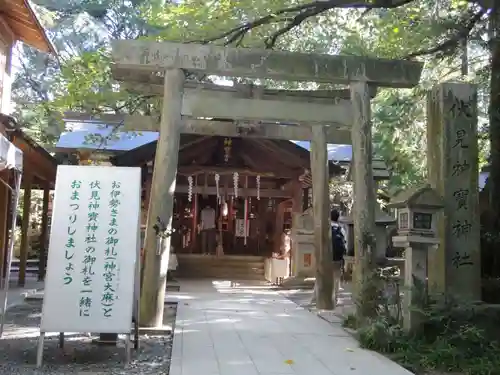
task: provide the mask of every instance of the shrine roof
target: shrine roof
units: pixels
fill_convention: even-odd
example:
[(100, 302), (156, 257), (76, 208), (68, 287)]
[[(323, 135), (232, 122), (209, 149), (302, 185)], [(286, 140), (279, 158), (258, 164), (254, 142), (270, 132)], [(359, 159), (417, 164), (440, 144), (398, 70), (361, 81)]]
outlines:
[(13, 32), (16, 39), (43, 52), (56, 54), (55, 48), (48, 37), (44, 29), (36, 15), (29, 0), (2, 0), (1, 2), (2, 6), (1, 13), (9, 27)]
[[(95, 122), (75, 122), (67, 123), (69, 131), (62, 133), (56, 145), (57, 151), (67, 151), (84, 149), (89, 150), (118, 151), (129, 151), (149, 143), (154, 142), (158, 139), (159, 132), (122, 132), (116, 129), (116, 125), (110, 125), (97, 121)], [(102, 139), (106, 142), (93, 142), (92, 138)]]
[[(31, 173), (37, 178), (37, 181), (44, 181), (53, 187), (55, 182), (57, 166), (58, 164), (57, 160), (44, 148), (23, 131), (21, 126), (17, 122), (14, 117), (6, 115), (0, 113), (0, 123), (5, 127), (8, 138), (14, 145), (23, 151), (23, 169), (24, 175)], [(32, 187), (37, 188), (37, 182)]]
[[(93, 122), (68, 122), (70, 130), (61, 134), (56, 146), (57, 151), (67, 151), (84, 149), (87, 150), (95, 150), (124, 152), (133, 150), (137, 148), (156, 141), (160, 133), (143, 131), (139, 132), (122, 132), (116, 129), (116, 126), (103, 123), (98, 121)], [(352, 158), (352, 146), (340, 144), (328, 144), (328, 151), (329, 160), (341, 163), (345, 162), (349, 163)], [(302, 141), (290, 141), (304, 149), (310, 152), (310, 142)], [(95, 134), (100, 138), (108, 138), (105, 143), (96, 143), (89, 141)]]
[[(310, 186), (310, 154), (308, 150), (293, 142), (285, 140), (277, 140), (250, 138), (233, 138), (229, 150), (229, 159), (226, 159), (226, 137), (216, 136), (206, 136), (187, 134), (181, 134), (179, 150), (179, 173), (192, 175), (216, 170), (221, 172), (234, 169), (246, 174), (257, 173), (262, 176), (287, 181), (298, 177), (304, 187)], [(156, 141), (123, 153), (118, 153), (109, 161), (118, 166), (137, 166), (154, 164), (157, 145)], [(337, 163), (329, 162), (329, 174), (333, 176), (345, 173), (344, 169)], [(236, 150), (235, 154), (230, 150)]]

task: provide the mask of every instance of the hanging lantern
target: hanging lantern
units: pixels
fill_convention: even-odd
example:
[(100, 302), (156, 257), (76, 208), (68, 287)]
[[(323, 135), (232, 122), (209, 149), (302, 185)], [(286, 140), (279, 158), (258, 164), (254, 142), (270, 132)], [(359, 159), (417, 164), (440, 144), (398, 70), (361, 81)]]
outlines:
[(234, 191), (234, 195), (236, 199), (238, 196), (238, 182), (239, 176), (238, 172), (234, 172), (233, 175)]
[(261, 178), (259, 174), (256, 178), (257, 195), (257, 200), (260, 200), (260, 178)]
[(220, 203), (221, 199), (220, 200), (219, 186), (220, 176), (219, 174), (215, 174), (216, 191), (217, 199), (217, 203)]
[(188, 201), (190, 202), (192, 201), (193, 187), (193, 178), (194, 177), (190, 176), (188, 178)]
[(221, 211), (222, 211), (222, 215), (225, 217), (229, 216), (228, 215), (228, 205), (226, 201), (225, 200), (222, 204)]

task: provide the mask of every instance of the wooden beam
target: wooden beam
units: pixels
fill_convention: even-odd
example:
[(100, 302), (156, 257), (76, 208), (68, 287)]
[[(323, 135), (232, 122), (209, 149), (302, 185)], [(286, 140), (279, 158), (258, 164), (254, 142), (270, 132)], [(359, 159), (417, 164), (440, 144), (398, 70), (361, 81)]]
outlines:
[[(226, 96), (230, 96), (234, 98), (250, 98), (257, 97), (263, 100), (276, 100), (309, 103), (329, 104), (336, 100), (345, 99), (350, 100), (350, 92), (348, 89), (328, 90), (290, 90), (272, 89), (259, 85), (239, 84), (231, 86), (219, 85), (211, 83), (203, 83), (191, 81), (187, 81), (185, 85), (185, 92), (207, 92), (211, 94)], [(163, 77), (146, 73), (147, 74), (136, 74), (131, 77), (125, 74), (123, 76), (119, 69), (113, 69), (113, 77), (119, 81), (125, 81), (120, 84), (125, 90), (136, 93), (161, 96), (163, 95)], [(371, 97), (375, 97), (377, 92), (377, 88), (373, 87), (370, 93)]]
[(194, 118), (221, 118), (235, 120), (247, 120), (268, 122), (272, 121), (287, 122), (299, 124), (303, 123), (312, 124), (318, 123), (323, 124), (335, 124), (348, 127), (352, 126), (352, 113), (350, 101), (343, 99), (332, 100), (330, 104), (306, 103), (294, 101), (251, 99), (235, 98), (230, 94), (222, 92), (214, 93), (206, 91), (197, 92), (193, 90), (184, 93), (182, 109), (182, 115)]
[[(181, 126), (181, 133), (188, 134), (214, 136), (233, 137), (256, 138), (307, 141), (311, 140), (311, 128), (304, 126), (282, 125), (267, 123), (258, 124), (241, 121), (232, 122), (230, 121), (219, 121), (196, 119), (184, 119)], [(328, 143), (341, 144), (351, 144), (351, 134), (349, 130), (345, 130), (334, 126), (326, 126), (325, 132)], [(143, 126), (147, 128), (151, 127), (149, 120), (144, 120), (134, 121), (126, 120), (124, 124), (125, 129), (131, 130), (135, 127), (139, 131)]]
[(275, 171), (265, 170), (267, 171), (257, 169), (255, 170), (250, 170), (245, 168), (223, 167), (212, 166), (194, 165), (187, 166), (180, 166), (177, 174), (184, 175), (191, 175), (191, 176), (203, 174), (208, 174), (231, 175), (236, 172), (240, 175), (256, 176), (276, 178), (291, 178), (295, 177), (299, 174), (294, 175), (290, 173), (283, 173), (283, 171)]
[[(199, 119), (189, 119), (183, 118), (181, 126), (181, 133), (186, 134), (213, 136), (255, 138), (307, 141), (311, 140), (312, 135), (310, 126), (281, 125), (274, 123), (265, 123), (259, 124), (242, 121), (219, 121)], [(153, 116), (133, 115), (118, 115), (110, 114), (92, 115), (73, 112), (67, 112), (65, 115), (67, 121), (101, 121), (109, 125), (123, 123), (123, 131), (159, 131), (159, 120)], [(327, 143), (338, 144), (351, 144), (351, 132), (334, 126), (325, 126), (325, 134)]]
[[(265, 198), (289, 198), (293, 195), (290, 191), (278, 189), (260, 189), (260, 197)], [(193, 194), (217, 195), (217, 190), (215, 186), (193, 186)], [(239, 196), (248, 196), (257, 197), (257, 188), (249, 188), (247, 189), (239, 187), (238, 192)], [(188, 194), (188, 185), (177, 185), (175, 189), (175, 193), (181, 193)]]
[(315, 295), (317, 308), (330, 310), (335, 307), (332, 300), (333, 286), (333, 266), (332, 243), (331, 241), (329, 213), (330, 206), (329, 197), (329, 166), (327, 154), (327, 146), (324, 135), (324, 130), (322, 126), (317, 126), (313, 128), (313, 138), (311, 142), (311, 168), (313, 180), (313, 203), (314, 225), (314, 236), (316, 275)]
[(340, 56), (321, 54), (310, 54), (258, 49), (235, 48), (212, 45), (185, 44), (166, 42), (157, 42), (142, 40), (117, 40), (112, 42), (112, 55), (114, 62), (118, 68), (130, 69), (134, 73), (141, 70), (154, 71), (160, 71), (169, 68), (179, 68), (211, 75), (228, 76), (237, 76), (255, 78), (267, 78), (281, 80), (348, 84), (352, 81), (366, 81), (378, 86), (403, 88), (412, 87), (418, 84), (423, 66), (421, 62), (378, 59), (366, 57)]

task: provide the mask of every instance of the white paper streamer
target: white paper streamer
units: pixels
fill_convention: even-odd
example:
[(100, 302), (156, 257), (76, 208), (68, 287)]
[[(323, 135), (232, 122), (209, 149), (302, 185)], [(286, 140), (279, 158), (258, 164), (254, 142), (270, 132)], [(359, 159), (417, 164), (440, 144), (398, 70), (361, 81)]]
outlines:
[(194, 177), (190, 176), (188, 178), (188, 201), (190, 202), (192, 201), (193, 187), (193, 178)]
[(217, 199), (217, 203), (220, 204), (221, 202), (219, 190), (219, 186), (220, 176), (219, 174), (215, 174), (216, 190)]
[(238, 184), (239, 176), (238, 172), (234, 172), (233, 176), (234, 190), (234, 194), (235, 198), (238, 198)]

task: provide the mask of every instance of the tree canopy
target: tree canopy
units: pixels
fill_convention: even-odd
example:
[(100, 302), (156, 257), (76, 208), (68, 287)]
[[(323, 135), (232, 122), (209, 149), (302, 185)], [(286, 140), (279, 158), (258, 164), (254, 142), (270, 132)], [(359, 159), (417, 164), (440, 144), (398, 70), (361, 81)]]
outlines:
[[(13, 89), (17, 113), (32, 135), (44, 144), (52, 145), (64, 127), (60, 114), (67, 110), (122, 113), (156, 113), (159, 104), (155, 97), (133, 94), (122, 89), (113, 81), (110, 71), (109, 40), (146, 38), (239, 46), (284, 49), (292, 51), (347, 54), (392, 58), (417, 58), (426, 62), (421, 86), (412, 90), (381, 89), (373, 104), (374, 139), (376, 153), (385, 160), (392, 172), (389, 188), (407, 186), (425, 178), (425, 91), (437, 82), (447, 80), (464, 80), (477, 83), (480, 91), (481, 135), (480, 141), (483, 164), (489, 152), (488, 131), (492, 122), (492, 114), (488, 115), (490, 81), (492, 50), (496, 36), (493, 10), (483, 1), (447, 0), (371, 0), (286, 1), (281, 0), (241, 1), (227, 0), (211, 1), (185, 0), (181, 2), (168, 2), (161, 0), (136, 0), (132, 1), (100, 0), (73, 1), (51, 0), (36, 0), (37, 10), (60, 54), (60, 63), (25, 46), (20, 47), (20, 61)], [(294, 88), (312, 85), (277, 82), (265, 82), (269, 85)]]

